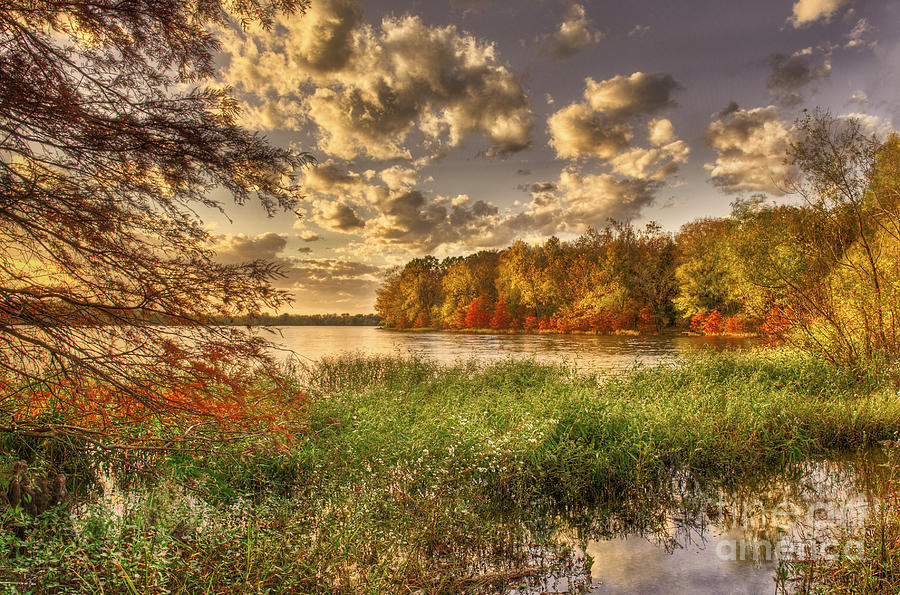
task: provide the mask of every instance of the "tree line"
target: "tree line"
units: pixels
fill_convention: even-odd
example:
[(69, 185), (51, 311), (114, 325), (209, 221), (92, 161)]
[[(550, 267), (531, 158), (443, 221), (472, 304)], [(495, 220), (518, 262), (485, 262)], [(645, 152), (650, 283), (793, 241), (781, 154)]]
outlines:
[(222, 318), (218, 320), (222, 324), (241, 326), (379, 326), (383, 321), (377, 314), (354, 314), (344, 313), (297, 315), (299, 314), (272, 314), (264, 313), (258, 315)]
[(900, 274), (900, 144), (895, 134), (882, 143), (864, 132), (860, 122), (816, 110), (797, 123), (798, 136), (786, 159), (802, 173), (787, 184), (796, 199), (785, 204), (769, 204), (762, 195), (735, 201), (730, 216), (692, 221), (673, 234), (652, 223), (643, 228), (613, 221), (603, 230), (590, 229), (572, 242), (553, 237), (535, 246), (519, 240), (504, 250), (486, 250), (462, 257), (418, 257), (391, 272), (377, 294), (376, 311), (391, 328), (491, 329), (653, 333), (676, 327), (704, 335), (758, 333), (789, 340), (835, 361), (856, 362), (879, 353), (896, 353)]

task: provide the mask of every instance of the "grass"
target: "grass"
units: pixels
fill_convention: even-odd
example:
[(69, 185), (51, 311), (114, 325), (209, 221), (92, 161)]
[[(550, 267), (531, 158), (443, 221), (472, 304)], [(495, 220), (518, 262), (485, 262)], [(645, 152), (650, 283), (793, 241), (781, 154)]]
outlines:
[[(216, 453), (175, 453), (150, 460), (158, 478), (145, 489), (131, 489), (110, 506), (110, 496), (31, 520), (8, 510), (0, 525), (0, 550), (21, 551), (0, 574), (0, 583), (40, 591), (115, 592), (405, 592), (495, 591), (556, 572), (584, 578), (586, 562), (573, 555), (562, 535), (585, 510), (604, 511), (649, 497), (674, 472), (689, 469), (694, 476), (716, 478), (781, 465), (893, 438), (900, 427), (900, 406), (889, 370), (848, 373), (793, 353), (763, 351), (699, 356), (673, 366), (638, 368), (610, 379), (576, 374), (563, 367), (511, 361), (483, 367), (468, 363), (446, 368), (426, 361), (379, 358), (327, 360), (294, 376), (309, 398), (304, 405), (306, 430), (289, 443), (273, 441), (251, 451), (227, 444)], [(7, 464), (26, 451), (11, 438), (5, 441)], [(40, 464), (41, 444), (29, 444), (35, 464)]]

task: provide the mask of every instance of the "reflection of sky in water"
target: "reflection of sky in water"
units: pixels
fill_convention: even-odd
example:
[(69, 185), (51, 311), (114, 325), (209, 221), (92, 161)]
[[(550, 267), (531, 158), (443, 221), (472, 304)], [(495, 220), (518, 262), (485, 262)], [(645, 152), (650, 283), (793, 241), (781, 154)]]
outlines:
[(400, 332), (380, 330), (370, 327), (294, 327), (279, 327), (274, 335), (261, 331), (262, 335), (295, 352), (298, 359), (305, 362), (343, 353), (361, 353), (369, 355), (413, 355), (446, 363), (472, 359), (482, 362), (490, 362), (511, 358), (533, 358), (540, 362), (567, 363), (588, 371), (599, 372), (623, 370), (638, 362), (649, 365), (671, 360), (682, 353), (708, 348), (717, 349), (736, 348), (749, 345), (749, 340), (676, 336), (622, 336), (545, 334), (537, 335), (491, 335), (432, 332)]
[(614, 515), (598, 525), (601, 537), (592, 538), (589, 530), (584, 551), (593, 558), (590, 593), (660, 593), (718, 593), (753, 594), (774, 592), (779, 542), (783, 559), (807, 554), (813, 546), (821, 553), (824, 545), (836, 542), (841, 527), (860, 530), (867, 510), (874, 505), (873, 488), (880, 453), (837, 461), (823, 461), (799, 465), (798, 476), (769, 477), (724, 488), (713, 494), (698, 492), (673, 498), (681, 503), (647, 513), (652, 520), (644, 524), (623, 523)]

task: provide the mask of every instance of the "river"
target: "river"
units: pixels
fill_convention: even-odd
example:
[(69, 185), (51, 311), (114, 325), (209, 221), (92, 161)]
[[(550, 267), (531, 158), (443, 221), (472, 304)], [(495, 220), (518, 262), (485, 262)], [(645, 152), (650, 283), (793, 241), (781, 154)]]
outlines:
[(716, 337), (694, 337), (675, 335), (646, 336), (570, 334), (470, 334), (428, 331), (399, 332), (372, 327), (302, 326), (286, 326), (260, 332), (278, 345), (290, 351), (299, 360), (306, 363), (343, 354), (416, 356), (448, 364), (472, 359), (488, 363), (510, 358), (531, 359), (544, 363), (564, 363), (589, 372), (611, 373), (628, 369), (637, 363), (648, 365), (671, 361), (682, 355), (707, 349), (721, 350), (746, 348), (755, 342), (751, 339)]

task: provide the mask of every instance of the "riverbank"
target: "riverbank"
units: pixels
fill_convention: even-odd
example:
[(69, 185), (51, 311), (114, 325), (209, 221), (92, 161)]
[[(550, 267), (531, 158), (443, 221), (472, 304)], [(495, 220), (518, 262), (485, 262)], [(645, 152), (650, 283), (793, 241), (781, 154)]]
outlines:
[[(140, 463), (157, 474), (150, 483), (100, 495), (89, 482), (75, 487), (82, 497), (73, 517), (62, 508), (36, 520), (4, 513), (1, 549), (20, 552), (13, 566), (0, 574), (4, 582), (54, 591), (197, 591), (369, 592), (495, 590), (552, 572), (566, 572), (583, 579), (588, 561), (573, 556), (570, 541), (559, 539), (591, 510), (640, 509), (641, 503), (663, 496), (672, 474), (687, 471), (699, 481), (716, 481), (893, 439), (900, 428), (900, 408), (893, 379), (885, 368), (853, 374), (786, 351), (699, 355), (670, 366), (642, 368), (608, 378), (577, 374), (563, 367), (511, 361), (487, 366), (471, 364), (444, 367), (424, 361), (381, 358), (330, 359), (293, 375), (306, 398), (302, 405), (305, 430), (289, 438), (257, 435), (204, 452), (141, 455)], [(37, 467), (53, 462), (52, 446), (35, 440), (22, 444), (7, 436), (2, 443), (2, 468), (25, 456)], [(22, 543), (11, 528), (21, 527)]]
[(426, 333), (433, 332), (458, 334), (491, 335), (569, 335), (638, 337), (642, 336), (657, 337), (695, 337), (740, 339), (757, 338), (763, 337), (758, 333), (745, 332), (733, 333), (700, 334), (686, 329), (670, 328), (656, 331), (620, 330), (606, 332), (593, 330), (526, 329), (465, 328), (461, 329), (429, 327), (411, 328), (403, 328), (376, 326), (376, 330), (403, 333)]

